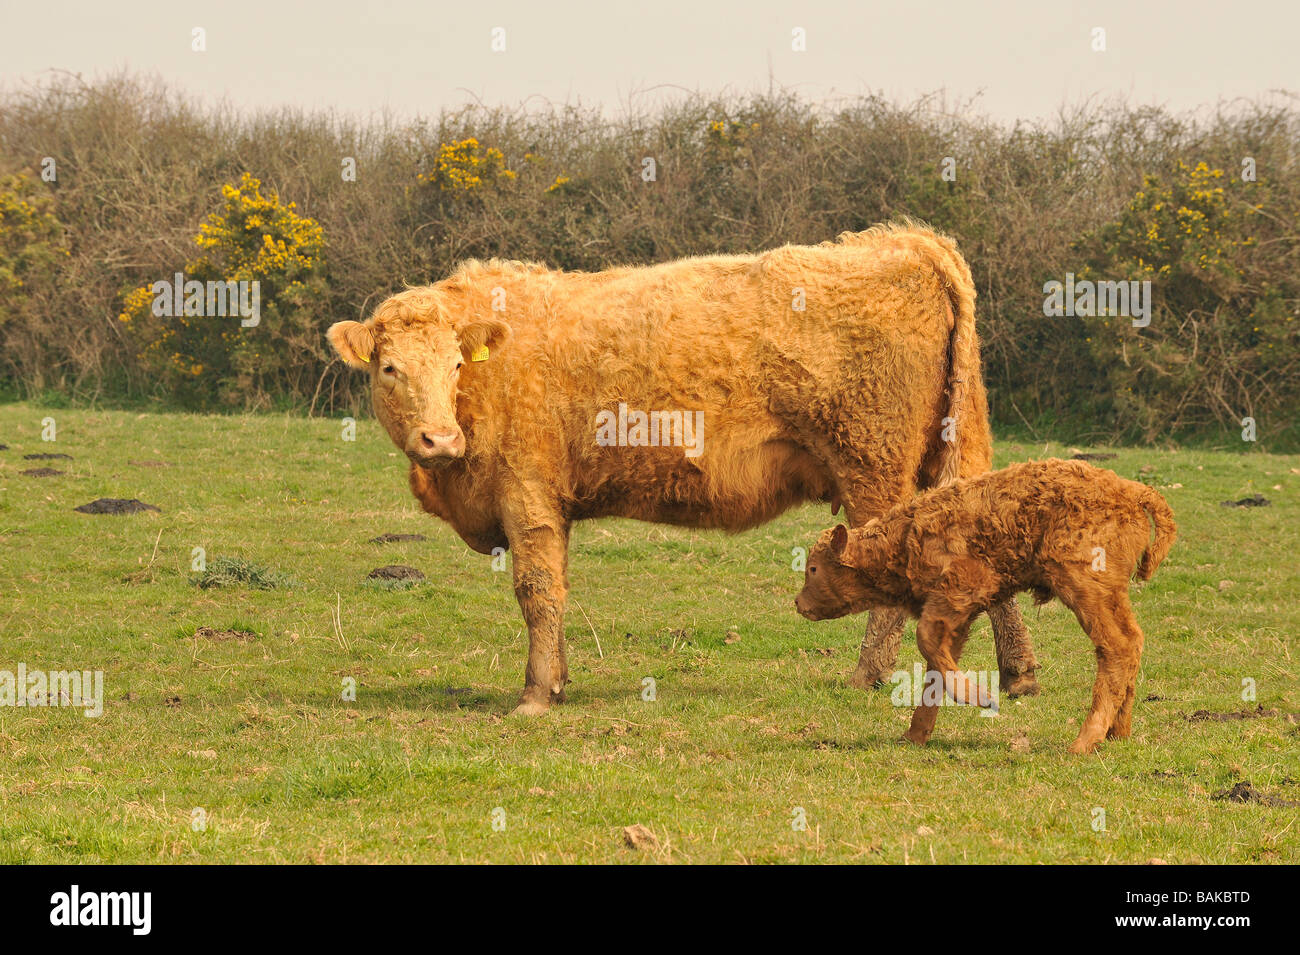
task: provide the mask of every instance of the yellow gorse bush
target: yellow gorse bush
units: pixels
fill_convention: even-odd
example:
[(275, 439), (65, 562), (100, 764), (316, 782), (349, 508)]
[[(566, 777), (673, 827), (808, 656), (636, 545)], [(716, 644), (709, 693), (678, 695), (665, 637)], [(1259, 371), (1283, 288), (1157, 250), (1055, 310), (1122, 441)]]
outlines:
[(5, 320), (5, 311), (18, 306), (13, 297), (24, 294), (34, 282), (50, 277), (59, 258), (68, 256), (69, 252), (64, 243), (64, 228), (52, 211), (53, 201), (48, 195), (40, 194), (38, 185), (27, 175), (0, 176), (0, 321)]
[(261, 181), (244, 172), (238, 186), (227, 184), (222, 187), (223, 209), (210, 215), (194, 238), (197, 249), (206, 254), (186, 265), (187, 271), (200, 272), (213, 265), (211, 256), (220, 259), (220, 271), (224, 278), (232, 280), (270, 279), (300, 270), (310, 271), (318, 265), (325, 245), (323, 229), (314, 219), (297, 215), (295, 202), (283, 203), (275, 191), (263, 196)]
[(434, 168), (431, 172), (419, 174), (417, 179), (435, 185), (442, 191), (472, 193), (482, 190), (485, 186), (502, 184), (516, 179), (517, 173), (507, 168), (505, 157), (502, 151), (494, 147), (483, 148), (476, 138), (471, 137), (454, 143), (441, 143), (434, 162)]
[(257, 283), (260, 313), (257, 328), (244, 329), (229, 316), (153, 315), (156, 294), (151, 283), (125, 293), (119, 319), (131, 325), (141, 345), (139, 356), (178, 395), (219, 392), (228, 404), (273, 391), (290, 381), (298, 385), (313, 363), (323, 359), (316, 308), (327, 294), (323, 275), (325, 239), (320, 223), (298, 213), (296, 203), (283, 201), (275, 190), (264, 190), (261, 180), (245, 172), (237, 183), (221, 186), (221, 207), (207, 216), (194, 236), (195, 255), (182, 268), (186, 281)]

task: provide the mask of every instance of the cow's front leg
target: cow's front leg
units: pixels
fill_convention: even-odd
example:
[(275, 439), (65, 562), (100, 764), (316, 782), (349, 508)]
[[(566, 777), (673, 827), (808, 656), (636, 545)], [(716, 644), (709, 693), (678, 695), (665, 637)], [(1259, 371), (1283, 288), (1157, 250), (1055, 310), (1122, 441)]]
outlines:
[(529, 528), (512, 538), (514, 589), (529, 632), (529, 651), (523, 693), (514, 714), (537, 715), (545, 712), (553, 702), (563, 702), (568, 675), (564, 638), (564, 614), (567, 596), (566, 576), (568, 531), (566, 526)]

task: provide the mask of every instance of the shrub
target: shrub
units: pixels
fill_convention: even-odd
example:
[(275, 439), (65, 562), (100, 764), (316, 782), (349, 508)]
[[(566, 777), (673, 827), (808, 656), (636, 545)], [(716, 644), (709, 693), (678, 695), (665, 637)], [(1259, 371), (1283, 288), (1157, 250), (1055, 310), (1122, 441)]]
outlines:
[(275, 191), (263, 192), (261, 181), (245, 172), (237, 185), (227, 184), (221, 188), (222, 206), (202, 223), (193, 240), (198, 254), (183, 266), (186, 281), (257, 283), (260, 314), (256, 324), (246, 328), (238, 317), (157, 314), (158, 289), (151, 285), (136, 288), (125, 296), (120, 320), (129, 325), (141, 348), (140, 359), (181, 402), (200, 405), (214, 393), (224, 405), (257, 406), (280, 394), (302, 395), (315, 381), (326, 360), (318, 328), (327, 294), (323, 264), (324, 234), (320, 224), (297, 213), (295, 203), (283, 203)]
[(39, 343), (22, 334), (46, 318), (56, 285), (55, 277), (63, 259), (70, 255), (63, 225), (54, 214), (52, 197), (26, 174), (0, 176), (0, 335), (6, 344), (3, 353), (5, 362), (18, 376), (33, 381), (38, 391), (41, 386)]
[(1154, 300), (1150, 326), (1135, 328), (1128, 319), (1102, 316), (1086, 319), (1087, 340), (1098, 366), (1106, 370), (1116, 420), (1129, 422), (1137, 436), (1149, 441), (1162, 434), (1192, 431), (1215, 422), (1229, 430), (1240, 427), (1240, 419), (1295, 406), (1300, 397), (1295, 380), (1299, 325), (1294, 306), (1300, 298), (1300, 274), (1276, 268), (1272, 252), (1257, 256), (1260, 247), (1281, 251), (1296, 244), (1295, 227), (1271, 220), (1263, 211), (1274, 206), (1265, 183), (1245, 182), (1201, 161), (1193, 166), (1178, 159), (1167, 174), (1149, 174), (1119, 216), (1079, 242), (1088, 254), (1085, 278), (1150, 281)]

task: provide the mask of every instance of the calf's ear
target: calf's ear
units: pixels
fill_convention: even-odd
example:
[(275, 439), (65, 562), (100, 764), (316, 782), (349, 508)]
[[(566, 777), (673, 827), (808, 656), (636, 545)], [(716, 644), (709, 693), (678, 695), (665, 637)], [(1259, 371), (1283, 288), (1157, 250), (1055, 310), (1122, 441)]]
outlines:
[(327, 337), (335, 352), (352, 368), (367, 368), (375, 349), (375, 343), (371, 331), (365, 324), (354, 321), (345, 321), (334, 324), (328, 331)]
[(493, 317), (470, 322), (457, 329), (461, 350), (469, 361), (481, 361), (488, 360), (493, 349), (506, 341), (511, 333), (510, 325)]
[(830, 543), (832, 552), (837, 557), (842, 556), (848, 541), (848, 534), (847, 529), (843, 524), (839, 524), (833, 529)]

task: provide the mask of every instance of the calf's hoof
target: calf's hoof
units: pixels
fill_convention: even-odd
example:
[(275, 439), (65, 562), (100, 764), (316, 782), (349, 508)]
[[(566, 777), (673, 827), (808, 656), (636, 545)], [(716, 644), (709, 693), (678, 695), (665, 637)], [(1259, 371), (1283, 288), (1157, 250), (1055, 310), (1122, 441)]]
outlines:
[(1039, 695), (1040, 687), (1034, 670), (1019, 672), (1000, 672), (1000, 689), (1010, 698)]
[(1086, 755), (1095, 751), (1097, 747), (1097, 743), (1081, 739), (1076, 739), (1068, 748), (1068, 752), (1075, 755)]
[(926, 745), (930, 734), (926, 733), (914, 733), (910, 730), (900, 736), (899, 741), (913, 745), (922, 747)]

